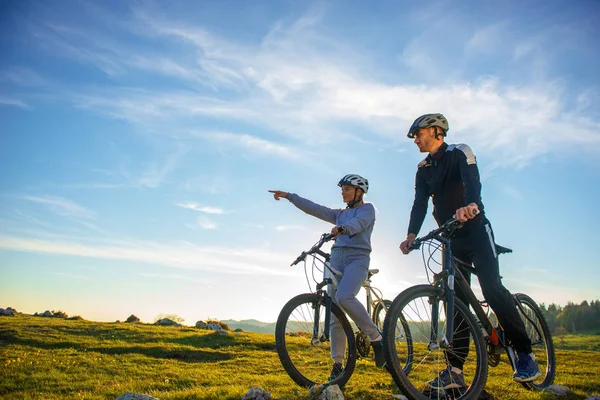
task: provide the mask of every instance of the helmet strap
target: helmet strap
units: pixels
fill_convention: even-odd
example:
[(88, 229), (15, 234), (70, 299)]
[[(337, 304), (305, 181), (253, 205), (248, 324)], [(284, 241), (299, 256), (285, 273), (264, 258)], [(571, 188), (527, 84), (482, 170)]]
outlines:
[(359, 188), (363, 194), (364, 193), (361, 188), (355, 187), (355, 191), (354, 198), (352, 201), (347, 203), (347, 208), (354, 208), (354, 206), (362, 202), (363, 198), (363, 197), (362, 193), (358, 199), (357, 198)]
[(443, 129), (440, 129), (438, 132), (438, 127), (436, 126), (434, 126), (435, 134), (435, 138), (438, 139), (439, 139), (440, 136), (445, 137), (446, 135)]

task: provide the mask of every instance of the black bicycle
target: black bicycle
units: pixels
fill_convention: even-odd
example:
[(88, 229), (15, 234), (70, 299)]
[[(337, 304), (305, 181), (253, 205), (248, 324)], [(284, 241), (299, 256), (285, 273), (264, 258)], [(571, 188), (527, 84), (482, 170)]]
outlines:
[[(354, 324), (350, 323), (343, 310), (334, 303), (327, 289), (328, 285), (332, 293), (336, 288), (343, 274), (330, 268), (330, 255), (320, 248), (335, 237), (330, 234), (323, 234), (317, 242), (308, 251), (304, 251), (291, 265), (304, 261), (306, 277), (310, 288), (311, 286), (306, 260), (309, 255), (312, 259), (310, 271), (316, 288), (314, 292), (301, 294), (288, 301), (279, 314), (275, 330), (276, 347), (281, 363), (288, 374), (299, 386), (308, 387), (322, 383), (336, 384), (342, 386), (347, 382), (353, 373), (358, 355), (365, 357), (369, 356), (370, 342), (368, 336), (359, 330), (354, 334)], [(381, 331), (391, 301), (383, 299), (381, 291), (371, 285), (371, 277), (379, 271), (370, 268), (367, 280), (362, 285), (367, 294), (367, 310), (373, 321)], [(338, 324), (337, 330), (344, 336), (345, 344), (343, 350), (343, 373), (329, 383), (328, 379), (333, 362), (330, 343), (330, 329), (336, 320)], [(408, 347), (412, 347), (410, 336), (397, 339), (406, 342)], [(323, 274), (317, 278), (316, 274)], [(408, 325), (404, 331), (408, 332)]]
[[(501, 353), (505, 352), (512, 367), (516, 370), (516, 352), (504, 339), (504, 332), (485, 301), (480, 301), (476, 298), (462, 272), (476, 273), (474, 268), (453, 256), (451, 250), (451, 238), (454, 231), (463, 225), (455, 220), (450, 220), (439, 228), (416, 240), (410, 249), (419, 249), (422, 244), (429, 244), (429, 254), (427, 259), (423, 246), (423, 256), (428, 276), (433, 255), (439, 250), (442, 254), (442, 271), (433, 275), (431, 283), (408, 288), (397, 296), (388, 311), (383, 329), (384, 347), (388, 369), (398, 387), (411, 399), (420, 400), (435, 398), (444, 399), (477, 399), (485, 387), (489, 366), (496, 367), (501, 359)], [(513, 294), (515, 303), (532, 343), (533, 353), (543, 375), (534, 382), (522, 383), (524, 387), (533, 390), (541, 390), (551, 386), (556, 370), (554, 347), (549, 329), (540, 309), (533, 299), (522, 293)], [(466, 390), (433, 390), (427, 383), (448, 367), (448, 356), (460, 357), (464, 364), (463, 370)], [(409, 350), (404, 342), (395, 340), (405, 331), (407, 325), (410, 330), (413, 345)], [(454, 286), (460, 287), (468, 300), (467, 305), (455, 296)], [(497, 254), (510, 253), (511, 249), (496, 245)], [(454, 341), (455, 337), (464, 338), (468, 331), (468, 348), (464, 340)], [(469, 305), (475, 314), (470, 313)]]

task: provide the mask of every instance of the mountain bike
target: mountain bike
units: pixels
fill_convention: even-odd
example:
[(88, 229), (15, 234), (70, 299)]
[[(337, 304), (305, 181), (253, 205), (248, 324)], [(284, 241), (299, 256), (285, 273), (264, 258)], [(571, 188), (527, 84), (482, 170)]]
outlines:
[[(425, 245), (422, 250), (428, 278), (429, 271), (433, 272), (430, 263), (437, 251), (442, 251), (441, 272), (434, 273), (430, 284), (418, 285), (407, 289), (397, 296), (389, 309), (384, 323), (383, 336), (384, 348), (388, 369), (398, 387), (411, 399), (418, 400), (435, 398), (442, 399), (477, 399), (483, 390), (487, 380), (488, 366), (498, 366), (504, 351), (514, 372), (516, 368), (516, 352), (505, 339), (502, 327), (497, 324), (495, 315), (491, 314), (485, 301), (478, 301), (462, 271), (476, 274), (475, 268), (452, 255), (451, 240), (453, 232), (461, 227), (461, 223), (452, 219), (428, 234), (415, 240), (410, 249), (419, 249), (422, 244), (429, 244), (429, 255), (426, 260)], [(540, 309), (534, 300), (521, 292), (512, 296), (532, 344), (533, 353), (543, 375), (535, 381), (521, 384), (529, 390), (542, 390), (552, 385), (556, 369), (555, 352), (549, 328)], [(447, 355), (459, 356), (464, 362), (463, 371), (466, 389), (433, 390), (427, 383), (448, 367)], [(407, 324), (410, 329), (413, 346), (409, 349), (395, 338), (401, 335)], [(457, 332), (463, 337), (466, 330), (469, 334), (469, 344), (453, 342)], [(455, 297), (454, 286), (460, 287), (468, 300), (467, 304)], [(496, 245), (497, 254), (510, 253), (511, 249)], [(406, 363), (412, 366), (407, 372)], [(469, 305), (475, 314), (471, 313)]]
[[(327, 383), (343, 386), (350, 378), (354, 370), (358, 354), (367, 358), (370, 348), (370, 338), (359, 329), (355, 334), (353, 326), (349, 321), (344, 311), (331, 299), (343, 274), (330, 268), (330, 254), (320, 249), (324, 244), (336, 237), (330, 234), (323, 234), (318, 241), (308, 250), (301, 253), (291, 266), (304, 262), (306, 279), (311, 289), (311, 279), (316, 286), (314, 291), (296, 296), (287, 302), (280, 312), (275, 329), (276, 348), (282, 365), (294, 382), (303, 387), (310, 387), (316, 384)], [(392, 301), (384, 299), (380, 290), (372, 286), (371, 279), (380, 270), (370, 268), (367, 279), (362, 286), (366, 291), (366, 308), (374, 323), (381, 331), (386, 312)], [(342, 374), (330, 382), (328, 380), (333, 363), (330, 346), (330, 329), (333, 322), (332, 316), (338, 321), (345, 336), (345, 348)], [(407, 346), (413, 347), (409, 337), (397, 338), (408, 343)], [(311, 267), (307, 269), (307, 257), (312, 258)], [(322, 273), (322, 278), (315, 275)], [(309, 278), (309, 269), (312, 276)]]

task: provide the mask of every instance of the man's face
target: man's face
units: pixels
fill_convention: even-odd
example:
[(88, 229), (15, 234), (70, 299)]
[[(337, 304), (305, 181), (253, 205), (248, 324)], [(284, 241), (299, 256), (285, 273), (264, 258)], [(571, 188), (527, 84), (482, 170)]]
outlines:
[(435, 149), (437, 144), (438, 144), (439, 140), (435, 138), (435, 132), (433, 128), (421, 128), (416, 133), (414, 138), (414, 142), (418, 147), (421, 153), (426, 153), (430, 152)]

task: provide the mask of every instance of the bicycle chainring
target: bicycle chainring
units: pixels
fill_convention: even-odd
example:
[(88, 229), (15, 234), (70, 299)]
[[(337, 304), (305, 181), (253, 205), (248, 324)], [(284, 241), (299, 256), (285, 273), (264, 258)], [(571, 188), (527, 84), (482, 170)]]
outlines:
[(370, 344), (366, 334), (359, 330), (356, 334), (356, 347), (358, 352), (360, 356), (364, 357), (368, 357), (370, 350)]

